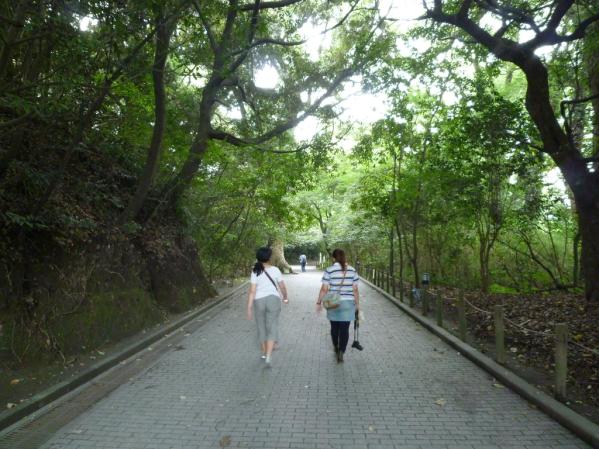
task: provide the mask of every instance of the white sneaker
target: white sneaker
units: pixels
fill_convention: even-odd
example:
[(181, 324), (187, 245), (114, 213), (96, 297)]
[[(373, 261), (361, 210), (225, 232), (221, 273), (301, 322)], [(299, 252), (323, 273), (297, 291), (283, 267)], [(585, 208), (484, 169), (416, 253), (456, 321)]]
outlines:
[(266, 354), (262, 353), (261, 355), (261, 359), (264, 359), (262, 360), (266, 359)]
[(271, 363), (272, 363), (271, 357), (270, 355), (266, 355), (265, 357), (265, 361), (266, 367), (270, 368), (271, 367)]

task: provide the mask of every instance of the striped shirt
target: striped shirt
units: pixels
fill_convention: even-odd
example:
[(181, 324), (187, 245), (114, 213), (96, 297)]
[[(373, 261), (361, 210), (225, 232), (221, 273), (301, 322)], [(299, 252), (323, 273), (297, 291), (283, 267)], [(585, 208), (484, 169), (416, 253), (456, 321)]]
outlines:
[(353, 285), (357, 285), (359, 278), (355, 269), (347, 264), (347, 270), (345, 273), (345, 279), (343, 279), (344, 273), (340, 264), (337, 261), (335, 264), (327, 268), (324, 273), (322, 279), (322, 284), (329, 285), (330, 291), (339, 291), (342, 300), (354, 300)]

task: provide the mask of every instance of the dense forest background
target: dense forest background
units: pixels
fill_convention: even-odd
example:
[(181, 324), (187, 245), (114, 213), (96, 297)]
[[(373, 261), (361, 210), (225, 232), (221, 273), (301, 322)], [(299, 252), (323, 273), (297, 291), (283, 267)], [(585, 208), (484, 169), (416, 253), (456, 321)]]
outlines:
[[(314, 258), (338, 245), (347, 249), (352, 262), (389, 268), (401, 282), (419, 285), (423, 272), (430, 272), (434, 284), (504, 294), (569, 291), (583, 315), (599, 300), (599, 14), (595, 0), (542, 2), (448, 1), (408, 2), (286, 0), (278, 1), (201, 0), (103, 1), (0, 1), (0, 350), (5, 358), (21, 364), (44, 356), (65, 359), (81, 349), (130, 334), (170, 313), (188, 309), (214, 295), (212, 281), (247, 276), (257, 246), (272, 244), (279, 265), (286, 267), (284, 248), (293, 264), (301, 251)], [(371, 118), (357, 122), (344, 113), (356, 91), (367, 100)]]

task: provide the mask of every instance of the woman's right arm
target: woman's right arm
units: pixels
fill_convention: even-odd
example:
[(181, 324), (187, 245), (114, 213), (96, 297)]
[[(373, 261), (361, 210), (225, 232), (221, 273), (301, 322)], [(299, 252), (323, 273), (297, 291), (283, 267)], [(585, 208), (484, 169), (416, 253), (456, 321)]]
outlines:
[(329, 285), (323, 283), (321, 286), (316, 304), (316, 309), (319, 313), (322, 309), (322, 300), (325, 295), (328, 291), (329, 289)]
[(257, 286), (256, 284), (250, 284), (250, 287), (248, 295), (247, 308), (247, 319), (252, 321), (253, 317), (253, 303), (255, 299), (255, 297)]

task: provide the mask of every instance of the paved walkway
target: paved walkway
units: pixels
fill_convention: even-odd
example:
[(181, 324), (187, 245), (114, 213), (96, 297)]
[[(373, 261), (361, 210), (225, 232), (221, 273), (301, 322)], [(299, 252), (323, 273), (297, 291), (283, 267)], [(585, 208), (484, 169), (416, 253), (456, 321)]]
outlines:
[(282, 314), (281, 349), (273, 355), (273, 369), (264, 369), (257, 347), (255, 325), (245, 320), (245, 293), (234, 297), (207, 323), (185, 340), (184, 349), (173, 350), (144, 372), (123, 385), (60, 431), (43, 447), (47, 449), (103, 448), (122, 449), (217, 448), (236, 447), (251, 448), (384, 449), (388, 448), (459, 449), (522, 448), (589, 448), (586, 444), (506, 388), (498, 387), (491, 377), (412, 321), (370, 287), (361, 286), (365, 316), (360, 338), (364, 351), (348, 350), (344, 364), (336, 364), (329, 340), (327, 317), (315, 315), (314, 305), (321, 275), (314, 271), (286, 276), (291, 301)]

